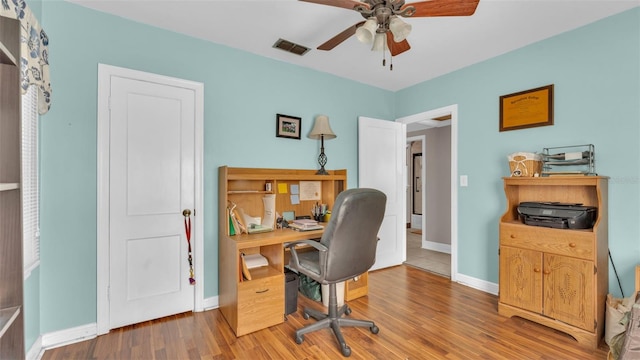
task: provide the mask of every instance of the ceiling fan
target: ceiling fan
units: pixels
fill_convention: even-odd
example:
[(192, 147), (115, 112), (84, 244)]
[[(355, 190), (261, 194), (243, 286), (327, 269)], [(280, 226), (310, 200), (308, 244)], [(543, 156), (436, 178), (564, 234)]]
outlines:
[(361, 42), (373, 44), (372, 50), (388, 50), (393, 57), (411, 49), (406, 37), (411, 30), (411, 25), (402, 21), (399, 17), (430, 17), (453, 16), (468, 16), (473, 15), (480, 0), (431, 0), (408, 3), (402, 0), (301, 0), (302, 1), (344, 8), (357, 11), (366, 19), (351, 26), (319, 46), (318, 50), (331, 50), (354, 34)]

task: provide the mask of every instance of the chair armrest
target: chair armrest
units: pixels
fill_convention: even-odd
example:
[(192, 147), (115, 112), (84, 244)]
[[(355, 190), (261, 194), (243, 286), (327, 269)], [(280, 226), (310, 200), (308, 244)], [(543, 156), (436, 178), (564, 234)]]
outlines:
[(300, 270), (301, 268), (298, 255), (296, 249), (297, 246), (303, 245), (307, 245), (312, 247), (319, 251), (321, 260), (325, 258), (325, 255), (328, 250), (326, 246), (322, 244), (318, 241), (312, 240), (306, 239), (308, 240), (301, 240), (285, 244), (285, 247), (289, 249), (291, 254), (290, 263), (294, 268)]
[(325, 252), (329, 249), (318, 241), (314, 240), (306, 239), (288, 243), (285, 244), (285, 247), (289, 248), (291, 251), (295, 251), (295, 247), (302, 245), (308, 245), (314, 247), (316, 250)]

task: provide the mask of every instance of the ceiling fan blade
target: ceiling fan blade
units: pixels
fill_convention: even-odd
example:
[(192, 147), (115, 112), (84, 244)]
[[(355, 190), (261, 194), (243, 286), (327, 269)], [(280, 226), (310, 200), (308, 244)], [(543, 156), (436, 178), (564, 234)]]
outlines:
[(355, 24), (351, 26), (329, 40), (317, 47), (318, 50), (323, 50), (327, 51), (332, 49), (343, 42), (350, 37), (355, 34), (357, 28), (363, 25), (364, 21)]
[(396, 56), (410, 49), (411, 48), (407, 40), (406, 39), (400, 42), (396, 42), (393, 40), (393, 36), (391, 32), (392, 31), (387, 31), (386, 36), (387, 34), (387, 44), (389, 48), (390, 52), (392, 56)]
[(431, 0), (427, 1), (424, 1), (412, 3), (407, 3), (400, 9), (404, 9), (412, 5), (416, 10), (415, 14), (410, 17), (427, 17), (450, 16), (468, 16), (473, 15), (478, 5), (479, 0)]
[(344, 8), (352, 10), (357, 6), (361, 6), (367, 9), (370, 9), (370, 4), (355, 0), (299, 0), (301, 1), (319, 4)]

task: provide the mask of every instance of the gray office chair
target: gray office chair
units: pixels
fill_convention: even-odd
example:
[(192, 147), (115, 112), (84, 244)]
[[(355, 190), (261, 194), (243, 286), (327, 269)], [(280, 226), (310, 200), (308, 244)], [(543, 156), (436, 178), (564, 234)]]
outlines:
[[(351, 309), (345, 304), (338, 309), (337, 303), (336, 284), (363, 274), (374, 264), (378, 239), (377, 235), (383, 219), (386, 202), (386, 194), (374, 189), (359, 188), (346, 190), (337, 196), (331, 218), (319, 242), (312, 240), (304, 240), (291, 243), (287, 245), (291, 252), (289, 268), (304, 274), (324, 285), (329, 285), (328, 314), (305, 308), (303, 315), (305, 319), (312, 317), (320, 321), (297, 330), (294, 338), (299, 345), (303, 342), (305, 333), (330, 327), (339, 343), (343, 355), (347, 357), (351, 355), (351, 349), (346, 343), (340, 329), (341, 326), (353, 326), (368, 327), (374, 335), (380, 331), (373, 321), (346, 319), (341, 316), (351, 314)], [(299, 245), (310, 245), (313, 249), (295, 249)]]

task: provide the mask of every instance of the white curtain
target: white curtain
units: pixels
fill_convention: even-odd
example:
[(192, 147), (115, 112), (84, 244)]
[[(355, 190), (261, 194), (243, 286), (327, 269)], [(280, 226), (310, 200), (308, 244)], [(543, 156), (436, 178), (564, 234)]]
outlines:
[(19, 20), (21, 25), (20, 40), (21, 47), (20, 52), (21, 84), (22, 94), (26, 93), (30, 85), (36, 85), (39, 90), (38, 99), (38, 112), (43, 115), (50, 109), (51, 103), (51, 88), (49, 72), (48, 51), (48, 46), (49, 40), (45, 32), (41, 27), (38, 21), (24, 0), (0, 0), (1, 4), (0, 9), (0, 16), (8, 17)]

